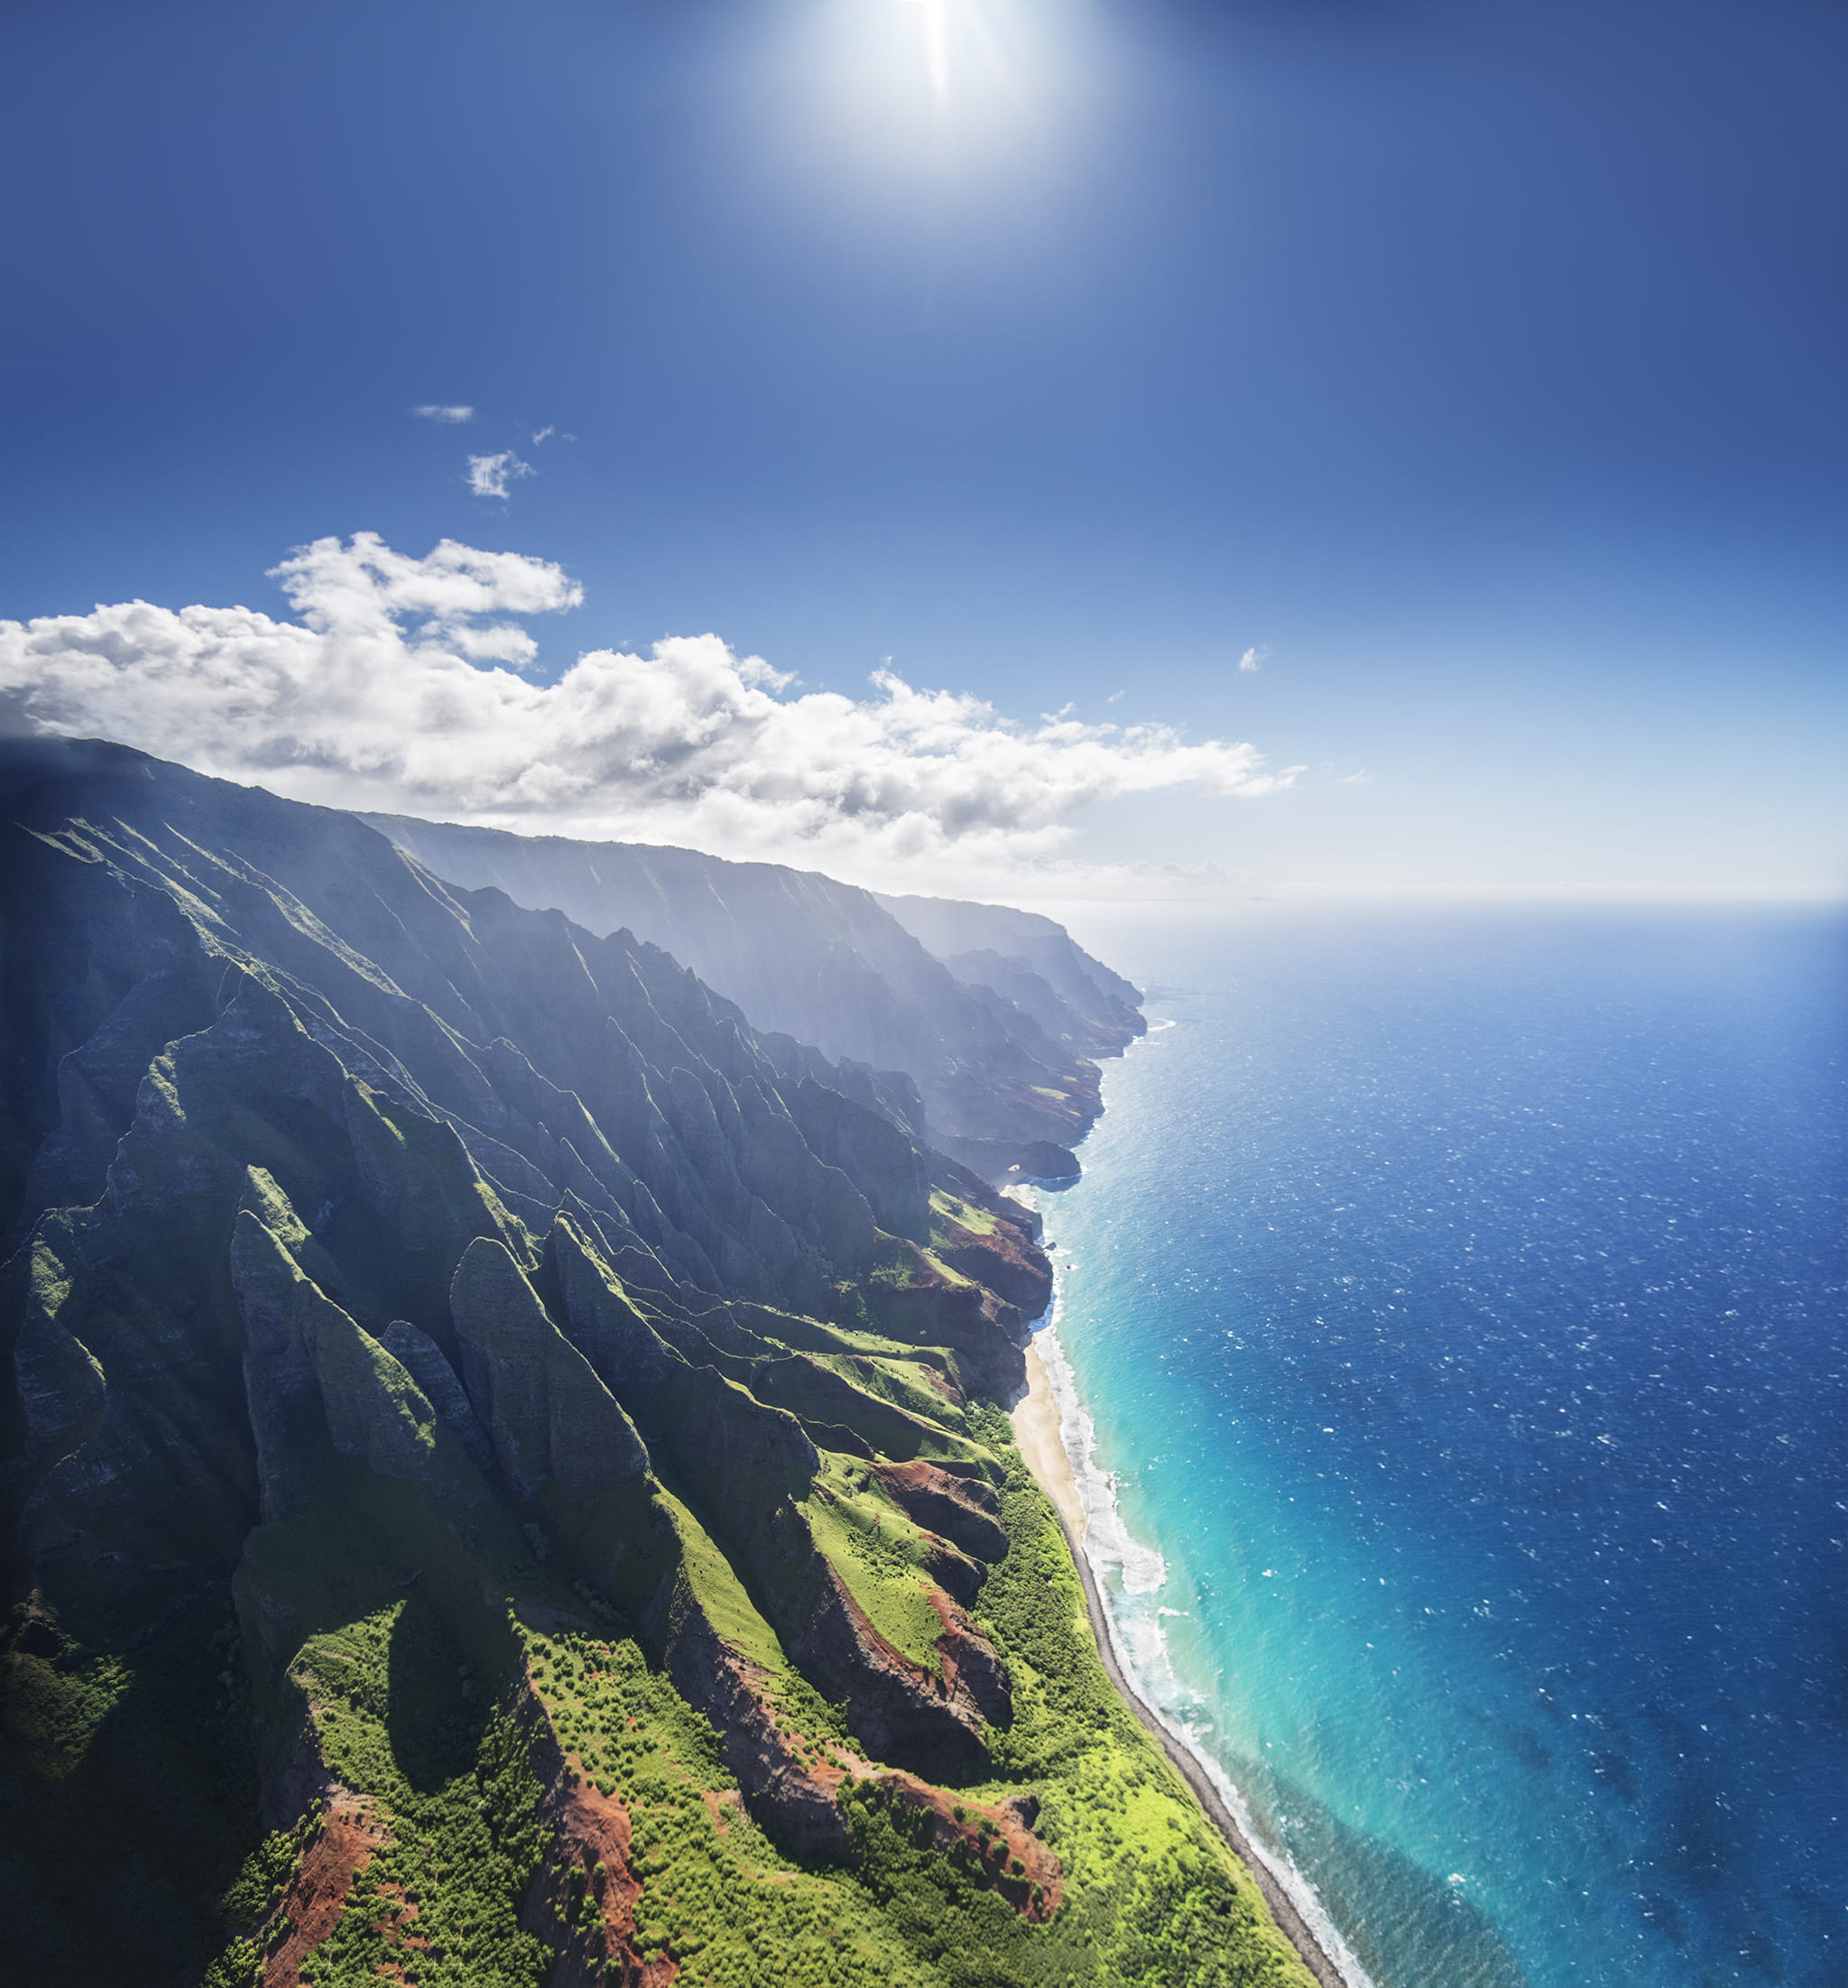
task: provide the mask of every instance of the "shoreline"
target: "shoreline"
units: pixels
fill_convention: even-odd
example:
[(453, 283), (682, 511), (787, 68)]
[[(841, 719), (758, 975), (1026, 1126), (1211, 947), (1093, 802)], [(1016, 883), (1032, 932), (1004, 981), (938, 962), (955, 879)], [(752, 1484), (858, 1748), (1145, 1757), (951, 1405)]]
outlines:
[(1134, 1688), (1119, 1660), (1102, 1595), (1083, 1546), (1086, 1521), (1076, 1478), (1060, 1433), (1060, 1413), (1037, 1341), (1026, 1348), (1028, 1391), (1011, 1410), (1016, 1442), (1031, 1475), (1047, 1496), (1067, 1540), (1080, 1578), (1099, 1655), (1113, 1687), (1183, 1777), (1258, 1888), (1275, 1922), (1321, 1988), (1351, 1988), (1347, 1978), (1338, 1968), (1264, 1858), (1258, 1854), (1200, 1761)]

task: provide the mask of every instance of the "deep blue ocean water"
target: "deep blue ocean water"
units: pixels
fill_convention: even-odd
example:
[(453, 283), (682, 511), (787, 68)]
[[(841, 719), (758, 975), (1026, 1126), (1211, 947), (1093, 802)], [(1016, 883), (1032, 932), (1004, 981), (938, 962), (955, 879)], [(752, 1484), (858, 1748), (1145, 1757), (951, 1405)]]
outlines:
[(1848, 920), (1825, 911), (1287, 912), (1074, 917), (1077, 936), (1150, 988), (1159, 1031), (1113, 1066), (1081, 1184), (1041, 1197), (1061, 1279), (1055, 1349), (1095, 1429), (1093, 1538), (1123, 1644), (1150, 1693), (1237, 1785), (1263, 1839), (1288, 1851), (1376, 1988), (1663, 1988), (1848, 1983), (1848, 1489), (1843, 1027)]

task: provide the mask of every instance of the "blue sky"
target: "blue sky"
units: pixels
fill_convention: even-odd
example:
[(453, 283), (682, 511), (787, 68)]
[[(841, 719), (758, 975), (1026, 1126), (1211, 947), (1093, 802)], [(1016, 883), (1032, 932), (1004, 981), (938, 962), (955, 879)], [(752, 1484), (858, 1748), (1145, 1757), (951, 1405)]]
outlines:
[[(716, 632), (738, 652), (857, 699), (885, 659), (912, 686), (980, 696), (1013, 718), (1160, 723), (1305, 769), (1277, 791), (1154, 788), (1056, 808), (1085, 862), (1206, 867), (1171, 886), (1325, 893), (1807, 894), (1840, 892), (1848, 299), (1840, 103), (1848, 18), (1825, 5), (1492, 0), (942, 0), (947, 100), (932, 88), (926, 0), (566, 0), (52, 6), (10, 8), (8, 292), (0, 352), (7, 468), (0, 615), (67, 615), (131, 599), (289, 612), (268, 572), (292, 546), (367, 530), (411, 556), (444, 539), (557, 563), (583, 586), (582, 606), (532, 623), (540, 681), (587, 649)], [(470, 492), (467, 458), (512, 450), (532, 466), (502, 500)], [(415, 418), (423, 405), (473, 407), (461, 425)], [(655, 803), (638, 831), (674, 838)]]

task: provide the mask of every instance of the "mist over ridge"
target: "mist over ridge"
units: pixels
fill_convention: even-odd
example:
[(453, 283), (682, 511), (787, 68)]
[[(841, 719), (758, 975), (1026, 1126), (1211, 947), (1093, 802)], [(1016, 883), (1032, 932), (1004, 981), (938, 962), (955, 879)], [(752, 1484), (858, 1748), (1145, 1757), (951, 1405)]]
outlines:
[[(365, 1982), (400, 1968), (431, 1984), (762, 1980), (769, 1952), (787, 1979), (913, 1985), (1117, 1978), (1170, 1951), (1228, 1984), (1307, 1979), (1230, 1848), (1104, 1678), (1068, 1547), (1012, 1437), (1029, 1327), (1051, 1294), (1035, 1216), (935, 1143), (937, 1110), (965, 1113), (949, 1143), (1003, 1179), (1071, 1158), (1041, 1134), (1095, 1116), (1095, 1049), (1134, 1035), (1133, 992), (1040, 920), (941, 904), (910, 916), (975, 940), (1015, 935), (1021, 955), (958, 954), (1035, 1006), (950, 971), (872, 898), (821, 879), (664, 851), (578, 846), (563, 883), (632, 892), (795, 1018), (841, 1031), (860, 999), (918, 1075), (765, 1031), (656, 943), (453, 882), (364, 821), (90, 741), (0, 741), (6, 1035), (0, 1218), (9, 1234), (0, 1451), (7, 1581), (0, 1859), (14, 1949), (46, 1980), (234, 1984)], [(147, 1873), (132, 1919), (96, 1909), (125, 1867)], [(494, 837), (491, 859), (541, 866), (557, 852)], [(1125, 1803), (1153, 1825), (1145, 1841), (1116, 1832)]]

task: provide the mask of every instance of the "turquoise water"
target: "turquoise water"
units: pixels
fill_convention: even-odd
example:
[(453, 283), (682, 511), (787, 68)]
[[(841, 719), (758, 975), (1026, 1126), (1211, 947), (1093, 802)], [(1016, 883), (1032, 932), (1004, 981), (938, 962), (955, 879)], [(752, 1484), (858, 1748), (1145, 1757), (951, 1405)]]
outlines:
[(1091, 1421), (1093, 1546), (1125, 1651), (1151, 1696), (1236, 1785), (1264, 1840), (1288, 1853), (1376, 1988), (1664, 1988), (1848, 1983), (1848, 1638), (1843, 1206), (1843, 920), (1817, 912), (1304, 914), (1255, 911), (1232, 919), (1076, 916), (1077, 935), (1150, 988), (1159, 1030), (1111, 1071), (1083, 1182), (1042, 1200), (1062, 1281), (1052, 1348)]

